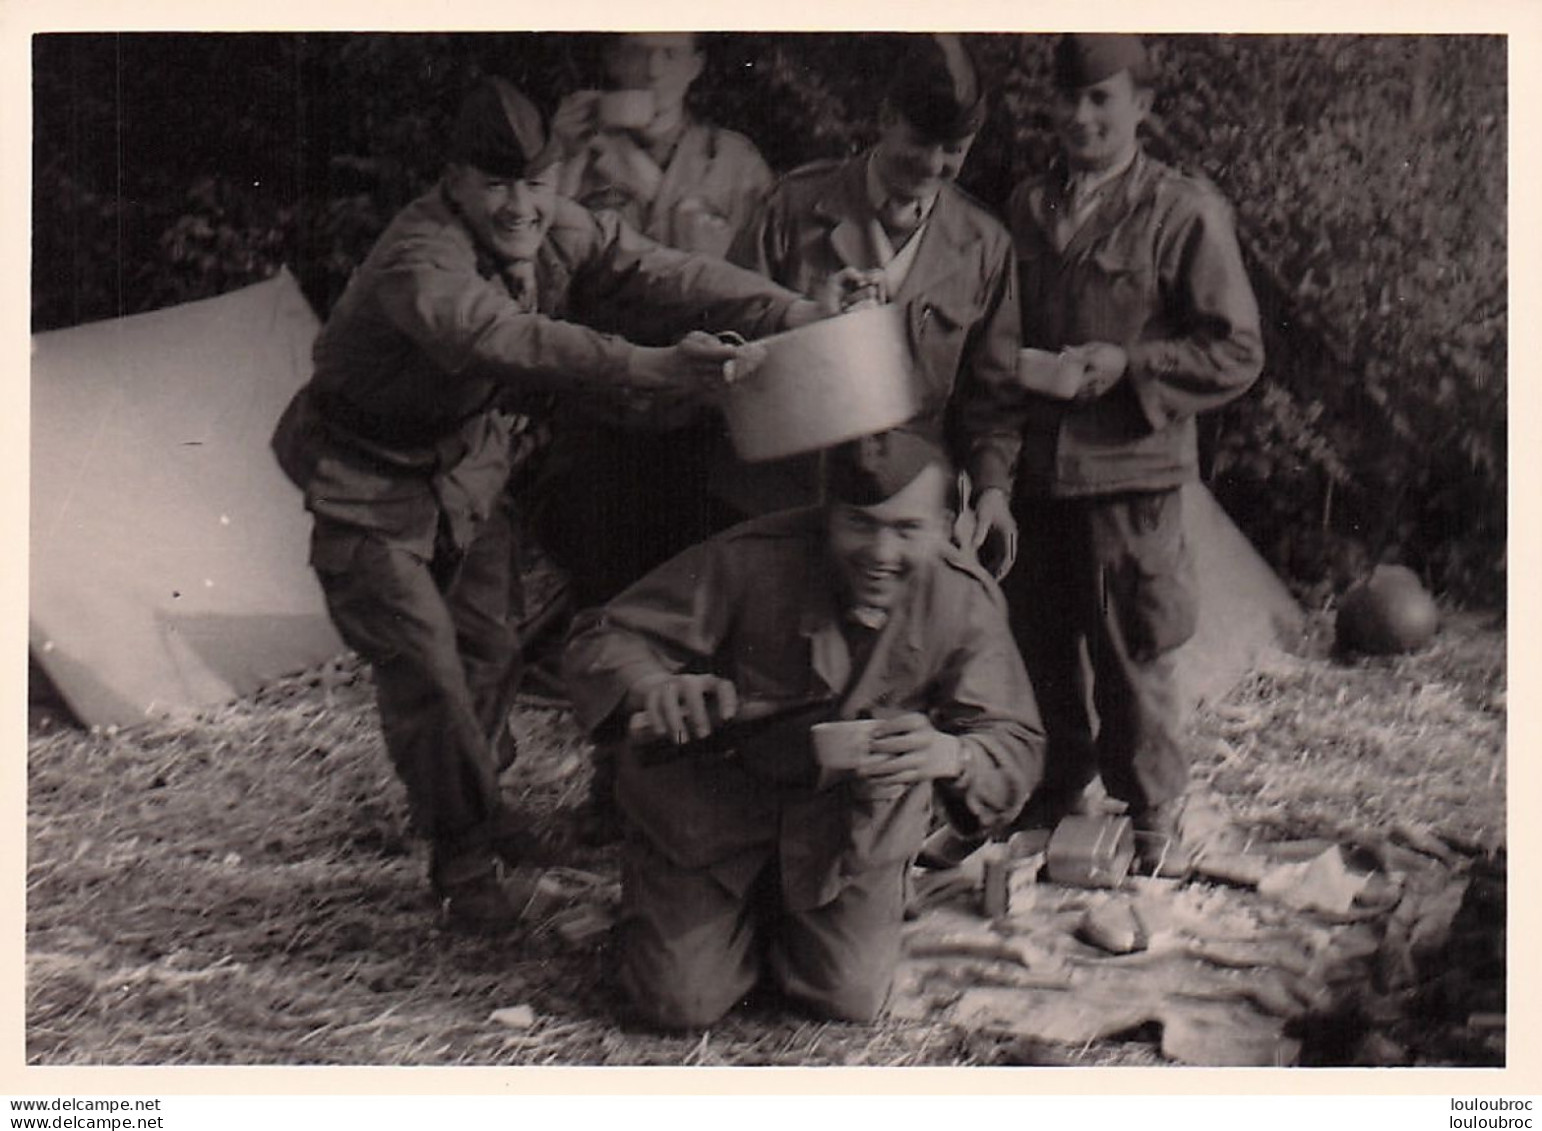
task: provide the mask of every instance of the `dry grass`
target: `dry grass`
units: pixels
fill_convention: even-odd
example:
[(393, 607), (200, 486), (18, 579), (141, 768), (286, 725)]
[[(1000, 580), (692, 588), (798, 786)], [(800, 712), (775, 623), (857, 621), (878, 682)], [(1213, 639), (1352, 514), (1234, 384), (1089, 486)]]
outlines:
[[(382, 756), (367, 677), (348, 671), (290, 679), (252, 699), (206, 715), (115, 733), (86, 733), (39, 712), (29, 733), (27, 1056), (33, 1064), (710, 1065), (952, 1065), (1036, 1062), (1106, 1064), (1157, 1063), (1148, 1045), (1109, 1044), (1044, 1054), (933, 1024), (892, 1022), (870, 1027), (809, 1022), (766, 1002), (747, 1008), (704, 1036), (662, 1037), (619, 1023), (603, 945), (570, 947), (551, 931), (534, 930), (500, 942), (463, 938), (435, 929), (422, 845), (409, 835), (402, 793)], [(1473, 842), (1502, 843), (1504, 824), (1504, 642), (1502, 629), (1462, 616), (1420, 656), (1342, 664), (1321, 654), (1275, 660), (1197, 722), (1195, 773), (1245, 819), (1280, 835), (1330, 832), (1412, 817)], [(524, 754), (506, 784), (541, 836), (574, 868), (613, 884), (615, 853), (573, 844), (569, 819), (586, 785), (585, 743), (562, 712), (528, 706), (520, 711)], [(535, 1025), (517, 1031), (488, 1022), (490, 1011), (517, 1003), (534, 1007)]]
[(1328, 625), (1320, 622), (1303, 655), (1271, 657), (1224, 701), (1201, 717), (1194, 750), (1196, 777), (1229, 801), (1234, 812), (1251, 824), (1293, 835), (1351, 833), (1402, 820), (1426, 825), (1470, 844), (1493, 847), (1503, 842), (1505, 830), (1505, 680), (1503, 634), (1477, 615), (1456, 615), (1430, 650), (1414, 656), (1341, 660), (1328, 655)]

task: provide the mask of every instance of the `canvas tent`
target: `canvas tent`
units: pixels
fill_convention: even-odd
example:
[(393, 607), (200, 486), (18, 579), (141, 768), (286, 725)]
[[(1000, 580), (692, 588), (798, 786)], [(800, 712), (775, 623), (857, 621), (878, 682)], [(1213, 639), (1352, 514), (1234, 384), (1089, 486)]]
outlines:
[(30, 646), (33, 657), (82, 723), (120, 726), (237, 697), (280, 675), (305, 668), (341, 651), (307, 562), (308, 521), (298, 493), (281, 475), (266, 445), (274, 423), (291, 394), (308, 378), (317, 321), (291, 275), (283, 271), (273, 279), (224, 296), (141, 315), (36, 335), (33, 340), (31, 394)]
[(1295, 600), (1204, 485), (1194, 482), (1183, 489), (1184, 522), (1195, 565), (1201, 602), (1195, 635), (1180, 648), (1177, 667), (1182, 692), (1191, 705), (1213, 702), (1225, 695), (1253, 668), (1266, 650), (1295, 643), (1304, 628), (1304, 615)]

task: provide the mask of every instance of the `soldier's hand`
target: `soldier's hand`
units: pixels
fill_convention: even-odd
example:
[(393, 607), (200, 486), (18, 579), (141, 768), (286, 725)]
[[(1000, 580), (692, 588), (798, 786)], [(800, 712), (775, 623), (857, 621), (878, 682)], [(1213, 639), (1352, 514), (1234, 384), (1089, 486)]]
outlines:
[(963, 770), (962, 744), (957, 737), (937, 730), (924, 713), (909, 712), (891, 718), (879, 720), (871, 732), (868, 755), (852, 770), (854, 774), (872, 786), (907, 785), (925, 781), (957, 778)]
[(1124, 349), (1114, 344), (1101, 342), (1091, 342), (1065, 348), (1064, 357), (1083, 367), (1081, 382), (1075, 397), (1080, 400), (1093, 399), (1108, 391), (1125, 373), (1129, 360)]
[(824, 281), (814, 297), (821, 310), (828, 316), (881, 305), (887, 300), (885, 277), (882, 271), (845, 267)]
[(629, 693), (629, 705), (645, 714), (650, 731), (678, 745), (710, 735), (716, 726), (735, 717), (739, 707), (737, 689), (731, 681), (709, 674), (658, 674), (634, 684)]
[(998, 581), (1009, 573), (1017, 557), (1019, 532), (1005, 491), (995, 486), (982, 491), (975, 503), (975, 520), (970, 545), (980, 562)]
[(584, 90), (570, 94), (561, 101), (551, 120), (551, 131), (561, 146), (565, 157), (572, 157), (583, 151), (597, 131), (597, 113), (601, 92), (594, 90)]
[(701, 331), (693, 331), (675, 345), (667, 347), (634, 347), (628, 363), (627, 383), (635, 388), (686, 394), (711, 395), (731, 381), (735, 375), (728, 363), (736, 361), (745, 347), (723, 342), (711, 334)]

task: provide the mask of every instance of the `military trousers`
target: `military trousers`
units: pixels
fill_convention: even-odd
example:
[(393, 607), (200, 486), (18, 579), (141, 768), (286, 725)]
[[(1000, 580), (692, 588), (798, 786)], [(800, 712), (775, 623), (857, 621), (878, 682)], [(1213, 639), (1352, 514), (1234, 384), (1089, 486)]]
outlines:
[(878, 1018), (887, 1004), (899, 957), (908, 860), (878, 865), (849, 876), (839, 895), (823, 906), (794, 913), (782, 902), (774, 848), (768, 846), (766, 863), (747, 890), (738, 893), (712, 868), (680, 868), (633, 830), (622, 848), (623, 912), (619, 928), (620, 982), (635, 1011), (648, 1023), (667, 1030), (708, 1028), (741, 1001), (768, 972), (783, 993), (820, 1017), (865, 1022)]
[(1180, 796), (1187, 784), (1188, 766), (1184, 745), (1185, 707), (1176, 682), (1174, 651), (1195, 631), (1197, 611), (1193, 564), (1184, 532), (1180, 491), (1176, 489), (1076, 499), (1019, 498), (1012, 503), (1020, 534), (1020, 558), (1003, 583), (1013, 627), (1048, 735), (1043, 795), (1052, 800), (1069, 797), (1100, 775), (1108, 793), (1138, 812)]
[(431, 561), (373, 532), (316, 518), (312, 557), (332, 619), (344, 641), (372, 666), (384, 742), (397, 774), (405, 786), (415, 827), (434, 844), (436, 870), (473, 854), (487, 854), (504, 815), (497, 782), (499, 772), (513, 757), (513, 739), (506, 722), (520, 676), (518, 625), (522, 604), (509, 515), (497, 508), (462, 550), (442, 536)]

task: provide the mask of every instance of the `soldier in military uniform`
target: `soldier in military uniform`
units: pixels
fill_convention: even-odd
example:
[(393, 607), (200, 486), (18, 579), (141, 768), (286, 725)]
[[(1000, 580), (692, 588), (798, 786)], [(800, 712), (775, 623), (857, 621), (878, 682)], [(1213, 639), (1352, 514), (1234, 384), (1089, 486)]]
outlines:
[[(952, 473), (940, 448), (914, 433), (894, 431), (836, 448), (825, 463), (826, 504), (753, 519), (681, 554), (578, 623), (568, 649), (564, 671), (581, 722), (599, 735), (626, 734), (634, 714), (669, 743), (725, 736), (731, 754), (681, 751), (663, 761), (631, 742), (620, 756), (618, 796), (631, 824), (624, 848), (619, 978), (635, 1009), (649, 1022), (672, 1029), (711, 1026), (768, 972), (782, 991), (819, 1015), (866, 1022), (883, 1011), (897, 963), (907, 875), (936, 799), (964, 829), (987, 831), (1015, 812), (1039, 777), (1042, 738), (1031, 691), (1009, 632), (998, 588), (971, 557), (950, 544), (945, 517)], [(878, 719), (850, 773), (821, 772), (811, 753), (808, 727), (813, 718), (852, 719)], [(753, 731), (735, 722), (761, 708), (790, 706), (794, 720)]]
[[(954, 184), (986, 114), (987, 98), (973, 61), (957, 36), (922, 36), (909, 46), (881, 103), (879, 140), (870, 150), (846, 161), (818, 163), (786, 175), (728, 252), (731, 259), (807, 295), (837, 280), (851, 309), (873, 301), (902, 305), (916, 352), (921, 409), (912, 426), (945, 443), (955, 465), (968, 472), (978, 519), (968, 538), (998, 574), (1010, 566), (1017, 539), (1009, 507), (1011, 439), (1004, 442), (971, 422), (990, 419), (998, 390), (1011, 383), (1018, 347), (1019, 312), (1010, 239), (1002, 224)], [(737, 465), (727, 457), (714, 472), (714, 488), (743, 515), (812, 502), (817, 497), (817, 459), (800, 459), (761, 466)]]
[(1013, 506), (1023, 540), (1023, 556), (1004, 581), (1014, 626), (1046, 723), (1050, 746), (1045, 785), (1023, 820), (1045, 824), (1078, 806), (1083, 787), (1100, 774), (1109, 795), (1127, 804), (1149, 862), (1180, 871), (1186, 861), (1176, 822), (1189, 773), (1183, 744), (1184, 710), (1174, 682), (1174, 650), (1193, 634), (1198, 609), (1192, 563), (1183, 527), (1180, 487), (1197, 476), (1196, 414), (1235, 399), (1256, 380), (1263, 362), (1259, 316), (1227, 204), (1213, 187), (1148, 156), (1136, 136), (1152, 104), (1145, 47), (1135, 35), (1067, 35), (1055, 49), (1055, 119), (1062, 145), (1062, 160), (1016, 188), (1008, 207), (1020, 286), (1024, 346), (1057, 353), (1082, 376), (1076, 388), (1051, 392), (1029, 388), (1013, 413), (995, 412), (994, 425), (1021, 443)]
[(697, 35), (689, 32), (618, 33), (607, 37), (603, 52), (603, 65), (613, 93), (644, 93), (645, 120), (608, 120), (606, 92), (587, 90), (568, 96), (553, 116), (553, 129), (569, 152), (560, 170), (559, 192), (593, 210), (618, 210), (635, 228), (667, 246), (721, 256), (772, 185), (773, 175), (755, 146), (746, 136), (700, 119), (685, 106), (689, 92), (706, 61)]
[[(443, 180), (396, 216), (354, 276), (316, 340), (314, 375), (287, 409), (274, 436), (275, 453), (315, 519), (310, 558), (341, 636), (372, 666), (385, 744), (406, 790), (417, 827), (432, 842), (431, 881), (452, 922), (476, 929), (506, 929), (522, 911), (520, 893), (505, 889), (499, 863), (518, 847), (498, 792), (499, 744), (517, 670), (517, 611), (505, 490), (511, 460), (511, 409), (544, 395), (614, 387), (686, 397), (711, 395), (735, 351), (696, 326), (761, 336), (818, 316), (814, 305), (754, 274), (657, 245), (611, 216), (597, 216), (555, 194), (557, 153), (534, 106), (508, 83), (493, 78), (478, 87), (461, 107)], [(631, 310), (676, 344), (641, 346), (585, 323), (616, 324), (616, 310)]]

